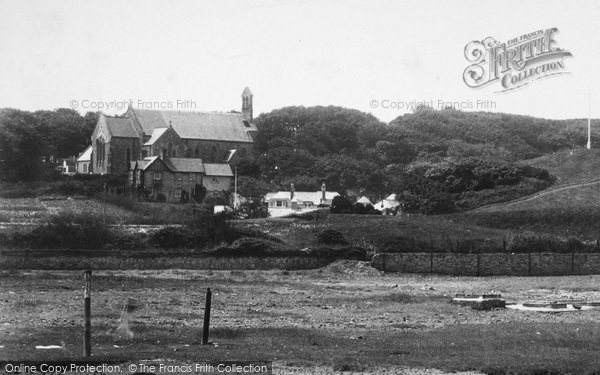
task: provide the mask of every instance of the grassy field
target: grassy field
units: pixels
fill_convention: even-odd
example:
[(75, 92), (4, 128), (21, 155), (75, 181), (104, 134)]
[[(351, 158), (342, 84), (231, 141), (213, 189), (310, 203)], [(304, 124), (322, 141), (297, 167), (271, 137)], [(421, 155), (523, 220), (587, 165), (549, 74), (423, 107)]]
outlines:
[(600, 202), (598, 198), (600, 191), (600, 182), (591, 182), (583, 185), (569, 186), (551, 190), (530, 198), (504, 204), (485, 207), (480, 209), (465, 213), (462, 219), (475, 225), (505, 229), (536, 231), (565, 236), (574, 236), (588, 240), (597, 240), (600, 236)]
[[(600, 300), (599, 277), (505, 278), (465, 278), (415, 275), (385, 275), (356, 262), (338, 262), (320, 270), (302, 271), (99, 271), (94, 274), (92, 297), (93, 354), (96, 360), (131, 361), (142, 359), (183, 360), (273, 360), (277, 371), (310, 374), (317, 367), (328, 373), (341, 370), (394, 373), (399, 368), (432, 368), (447, 371), (478, 371), (495, 374), (514, 373), (530, 374), (561, 373), (584, 374), (599, 370), (600, 332), (599, 311), (547, 314), (506, 309), (479, 311), (448, 303), (455, 293), (499, 292), (509, 301), (568, 299)], [(81, 359), (82, 278), (79, 272), (61, 271), (0, 272), (0, 332), (0, 359)], [(132, 325), (133, 339), (115, 333), (123, 301), (128, 297), (139, 298), (141, 306)], [(205, 287), (213, 289), (211, 346), (200, 346)], [(36, 350), (34, 345), (61, 345), (61, 350)]]
[(565, 150), (541, 156), (541, 157), (521, 161), (519, 164), (532, 166), (548, 170), (553, 175), (557, 178), (554, 187), (567, 184), (585, 182), (600, 178), (600, 174), (597, 173), (600, 168), (600, 150), (596, 149), (586, 150), (588, 149), (574, 149), (572, 150)]
[(456, 246), (456, 240), (465, 242), (477, 240), (490, 246), (502, 246), (502, 240), (506, 234), (505, 230), (487, 228), (463, 222), (461, 215), (436, 216), (416, 215), (388, 216), (372, 215), (339, 214), (327, 216), (325, 220), (315, 221), (304, 221), (295, 219), (277, 218), (258, 219), (238, 222), (239, 225), (257, 229), (280, 238), (293, 248), (303, 248), (316, 246), (317, 234), (326, 229), (332, 229), (342, 232), (347, 241), (356, 246), (365, 248), (378, 247), (387, 239), (401, 237), (408, 240), (407, 246), (410, 246), (410, 240), (414, 239), (416, 251), (418, 245), (422, 248), (434, 247), (439, 248), (447, 247), (452, 248)]
[(193, 209), (193, 204), (165, 204), (145, 202), (136, 202), (123, 197), (113, 198), (118, 201), (128, 203), (121, 206), (111, 203), (109, 198), (104, 205), (101, 199), (97, 199), (80, 196), (81, 197), (58, 196), (46, 197), (42, 196), (37, 198), (0, 198), (0, 222), (25, 223), (36, 223), (47, 219), (51, 216), (64, 212), (70, 212), (76, 214), (90, 214), (100, 216), (105, 210), (107, 223), (116, 224), (180, 224), (188, 220)]

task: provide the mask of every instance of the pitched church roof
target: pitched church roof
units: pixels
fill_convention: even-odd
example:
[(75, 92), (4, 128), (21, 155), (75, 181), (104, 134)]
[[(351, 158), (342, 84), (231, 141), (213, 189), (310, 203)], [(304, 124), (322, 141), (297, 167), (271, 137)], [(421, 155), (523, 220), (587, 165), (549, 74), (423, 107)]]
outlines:
[(155, 128), (167, 128), (171, 123), (173, 128), (181, 138), (188, 139), (198, 139), (243, 142), (253, 143), (253, 141), (248, 131), (257, 129), (252, 123), (244, 122), (243, 114), (235, 113), (201, 112), (177, 111), (162, 111), (130, 108), (130, 112), (134, 115), (146, 135), (153, 135)]
[(169, 129), (167, 128), (155, 128), (152, 133), (151, 138), (143, 145), (152, 145)]
[(128, 118), (113, 117), (105, 116), (107, 126), (112, 136), (114, 137), (137, 138), (138, 136), (131, 122)]

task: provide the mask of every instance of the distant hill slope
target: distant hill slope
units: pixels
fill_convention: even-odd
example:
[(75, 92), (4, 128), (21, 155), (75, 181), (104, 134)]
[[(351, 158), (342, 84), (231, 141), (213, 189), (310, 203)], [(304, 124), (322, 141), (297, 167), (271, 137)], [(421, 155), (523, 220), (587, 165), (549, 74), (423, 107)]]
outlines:
[(529, 230), (549, 233), (554, 235), (573, 236), (594, 241), (600, 238), (600, 179), (593, 181), (553, 188), (533, 195), (529, 197), (502, 204), (491, 205), (467, 212), (462, 217), (467, 223), (490, 228), (518, 230)]
[(534, 194), (528, 197), (524, 197), (513, 201), (481, 207), (470, 212), (514, 211), (531, 210), (558, 209), (571, 209), (584, 207), (589, 208), (593, 207), (597, 208), (600, 207), (600, 177), (594, 180), (570, 184), (551, 188)]
[(524, 160), (516, 163), (522, 165), (527, 165), (548, 170), (557, 179), (555, 184), (551, 189), (568, 184), (591, 181), (600, 178), (600, 149), (593, 149), (589, 150), (581, 148), (572, 150), (565, 150), (545, 155), (532, 159)]

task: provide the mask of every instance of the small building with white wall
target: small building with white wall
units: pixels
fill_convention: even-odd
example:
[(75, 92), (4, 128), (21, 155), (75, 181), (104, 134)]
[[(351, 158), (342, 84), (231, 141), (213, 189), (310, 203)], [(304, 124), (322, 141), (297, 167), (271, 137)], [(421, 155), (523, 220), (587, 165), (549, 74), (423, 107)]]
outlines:
[(321, 191), (309, 192), (295, 191), (294, 184), (290, 184), (290, 191), (281, 191), (269, 193), (265, 196), (265, 200), (268, 205), (268, 209), (270, 216), (275, 217), (286, 216), (295, 213), (300, 213), (312, 211), (322, 207), (331, 206), (333, 198), (339, 195), (337, 192), (330, 192), (326, 191), (326, 185), (323, 183)]

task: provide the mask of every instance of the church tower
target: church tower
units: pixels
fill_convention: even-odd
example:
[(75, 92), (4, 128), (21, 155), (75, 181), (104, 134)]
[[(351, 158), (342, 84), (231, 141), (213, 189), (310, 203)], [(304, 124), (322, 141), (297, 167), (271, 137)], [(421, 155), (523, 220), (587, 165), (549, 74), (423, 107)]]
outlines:
[(252, 106), (253, 95), (249, 87), (246, 87), (243, 92), (242, 95), (242, 111), (243, 119), (247, 121), (252, 122), (253, 120), (253, 104)]

